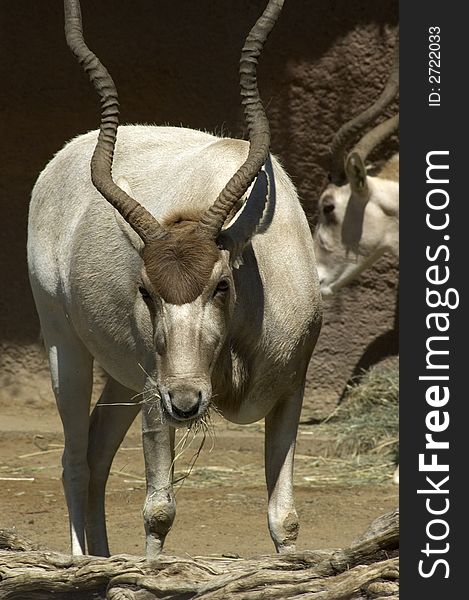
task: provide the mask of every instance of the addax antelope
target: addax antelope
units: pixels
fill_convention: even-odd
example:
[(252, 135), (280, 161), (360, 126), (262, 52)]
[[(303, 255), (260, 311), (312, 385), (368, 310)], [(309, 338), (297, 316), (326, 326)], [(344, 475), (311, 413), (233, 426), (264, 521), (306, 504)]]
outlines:
[(325, 297), (332, 295), (355, 278), (383, 254), (388, 251), (397, 256), (399, 251), (398, 227), (399, 223), (399, 154), (391, 157), (382, 167), (372, 174), (367, 171), (366, 161), (370, 153), (397, 129), (399, 121), (398, 113), (387, 119), (363, 135), (347, 155), (346, 147), (356, 135), (382, 114), (384, 110), (394, 99), (398, 91), (399, 80), (397, 44), (393, 65), (386, 86), (378, 99), (370, 106), (341, 127), (336, 134), (331, 145), (330, 182), (320, 197), (318, 208), (318, 222), (314, 237), (316, 258), (322, 293)]
[[(283, 0), (271, 0), (246, 39), (240, 62), (241, 88), (250, 141), (227, 139), (184, 128), (148, 126), (118, 126), (117, 92), (109, 73), (84, 43), (79, 0), (65, 0), (66, 37), (70, 48), (87, 73), (102, 101), (101, 128), (72, 140), (48, 164), (35, 185), (30, 206), (28, 252), (30, 279), (48, 354), (53, 386), (64, 429), (63, 482), (69, 511), (72, 553), (109, 554), (105, 520), (105, 487), (113, 457), (132, 421), (141, 409), (147, 492), (143, 510), (148, 557), (159, 554), (176, 514), (171, 478), (175, 429), (201, 420), (213, 404), (230, 421), (246, 424), (265, 418), (265, 464), (268, 495), (268, 525), (276, 547), (279, 552), (293, 550), (298, 530), (292, 484), (293, 457), (307, 366), (321, 327), (321, 302), (310, 231), (294, 187), (278, 161), (269, 154), (269, 125), (257, 90), (256, 63), (265, 41), (281, 11)], [(90, 417), (93, 360), (104, 368), (109, 379)]]

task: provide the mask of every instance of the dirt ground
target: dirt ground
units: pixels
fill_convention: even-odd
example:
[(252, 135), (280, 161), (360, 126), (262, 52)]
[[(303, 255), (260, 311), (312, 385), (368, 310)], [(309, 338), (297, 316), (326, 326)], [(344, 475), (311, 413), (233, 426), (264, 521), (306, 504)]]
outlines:
[[(219, 419), (214, 424), (215, 436), (213, 440), (207, 437), (204, 447), (189, 477), (178, 485), (176, 520), (166, 542), (165, 550), (168, 554), (189, 555), (233, 554), (245, 557), (274, 552), (266, 520), (266, 494), (263, 471), (263, 425), (235, 426)], [(41, 375), (22, 387), (5, 386), (0, 393), (0, 528), (15, 527), (19, 533), (51, 549), (67, 552), (69, 543), (67, 512), (62, 490), (60, 461), (62, 444), (61, 425), (47, 380)], [(299, 431), (295, 472), (295, 495), (300, 521), (298, 549), (342, 547), (359, 535), (375, 517), (398, 506), (398, 488), (391, 483), (393, 464), (384, 464), (371, 478), (365, 474), (372, 471), (359, 459), (345, 461), (330, 456), (331, 441), (317, 438), (317, 425), (308, 424), (311, 415), (319, 412), (307, 399), (304, 419)], [(107, 521), (112, 553), (142, 554), (145, 547), (141, 510), (144, 499), (143, 461), (138, 417), (114, 460), (107, 491)], [(184, 474), (200, 444), (199, 436), (190, 444), (176, 464), (176, 474)]]

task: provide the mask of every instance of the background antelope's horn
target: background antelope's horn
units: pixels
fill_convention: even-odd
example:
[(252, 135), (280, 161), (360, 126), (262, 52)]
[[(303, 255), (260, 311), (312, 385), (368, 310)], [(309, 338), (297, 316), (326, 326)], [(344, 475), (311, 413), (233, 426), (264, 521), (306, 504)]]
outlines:
[(396, 96), (399, 88), (399, 36), (397, 35), (393, 62), (390, 74), (385, 87), (378, 99), (370, 106), (340, 127), (333, 139), (330, 152), (330, 175), (331, 181), (337, 185), (342, 185), (346, 179), (344, 169), (345, 147), (364, 127), (376, 119), (393, 100)]
[(354, 153), (359, 155), (362, 161), (365, 162), (371, 151), (381, 143), (395, 131), (398, 129), (399, 123), (399, 113), (398, 113), (392, 117), (387, 119), (365, 134), (355, 146), (350, 154)]

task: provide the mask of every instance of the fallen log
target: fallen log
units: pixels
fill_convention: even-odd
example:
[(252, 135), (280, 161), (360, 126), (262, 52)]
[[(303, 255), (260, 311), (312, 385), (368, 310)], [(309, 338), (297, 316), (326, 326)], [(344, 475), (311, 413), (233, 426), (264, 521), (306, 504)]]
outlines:
[(91, 556), (75, 557), (41, 549), (12, 531), (0, 530), (0, 600), (7, 600), (136, 600), (246, 600), (287, 599), (296, 600), (308, 598), (315, 600), (396, 600), (398, 596), (398, 579), (399, 513), (397, 509), (375, 520), (367, 531), (346, 549), (297, 552), (286, 555), (272, 555), (246, 559), (236, 559), (224, 557), (201, 557), (181, 558), (164, 555), (150, 562), (142, 557), (121, 555), (105, 558)]

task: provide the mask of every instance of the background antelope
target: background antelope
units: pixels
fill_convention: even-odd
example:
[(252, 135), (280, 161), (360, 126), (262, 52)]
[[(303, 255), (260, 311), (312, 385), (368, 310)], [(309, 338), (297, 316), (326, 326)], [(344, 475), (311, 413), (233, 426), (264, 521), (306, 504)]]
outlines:
[[(318, 222), (314, 237), (315, 252), (322, 296), (330, 296), (349, 283), (370, 266), (385, 252), (391, 252), (394, 256), (399, 257), (399, 154), (394, 155), (372, 175), (368, 174), (365, 163), (370, 153), (397, 129), (399, 120), (398, 114), (386, 120), (366, 133), (344, 159), (346, 145), (360, 130), (381, 114), (396, 96), (399, 84), (399, 47), (396, 39), (396, 50), (391, 72), (384, 90), (375, 103), (341, 127), (335, 136), (331, 148), (331, 159), (330, 182), (319, 199)], [(399, 466), (392, 477), (395, 484), (399, 483)]]
[(314, 237), (315, 251), (322, 295), (329, 296), (354, 279), (365, 269), (376, 261), (387, 250), (397, 256), (399, 251), (398, 225), (399, 221), (399, 155), (394, 155), (380, 168), (370, 175), (367, 170), (366, 161), (370, 153), (397, 129), (399, 120), (398, 114), (384, 121), (366, 133), (346, 156), (345, 151), (346, 147), (358, 133), (380, 115), (396, 96), (399, 82), (398, 59), (398, 40), (395, 57), (390, 75), (384, 90), (375, 103), (341, 127), (333, 139), (331, 153), (330, 183), (320, 197), (318, 208), (318, 222)]
[[(213, 403), (228, 420), (246, 424), (265, 417), (265, 453), (269, 530), (278, 552), (293, 550), (299, 527), (292, 494), (293, 455), (307, 366), (319, 332), (321, 321), (320, 295), (309, 228), (291, 180), (269, 151), (269, 128), (256, 85), (256, 64), (260, 51), (282, 8), (283, 0), (271, 0), (248, 36), (240, 59), (241, 87), (250, 143), (182, 128), (131, 125), (118, 128), (117, 93), (111, 77), (83, 40), (79, 1), (65, 0), (66, 37), (70, 48), (85, 69), (102, 101), (101, 132), (90, 132), (68, 143), (45, 168), (34, 187), (29, 213), (28, 258), (30, 280), (49, 357), (52, 382), (64, 430), (63, 481), (69, 511), (72, 553), (85, 553), (85, 527), (88, 553), (108, 555), (104, 502), (105, 485), (115, 452), (140, 409), (147, 485), (144, 513), (147, 556), (159, 554), (176, 512), (171, 482), (175, 428), (199, 422)], [(96, 407), (89, 416), (93, 359), (105, 369), (109, 378)]]

